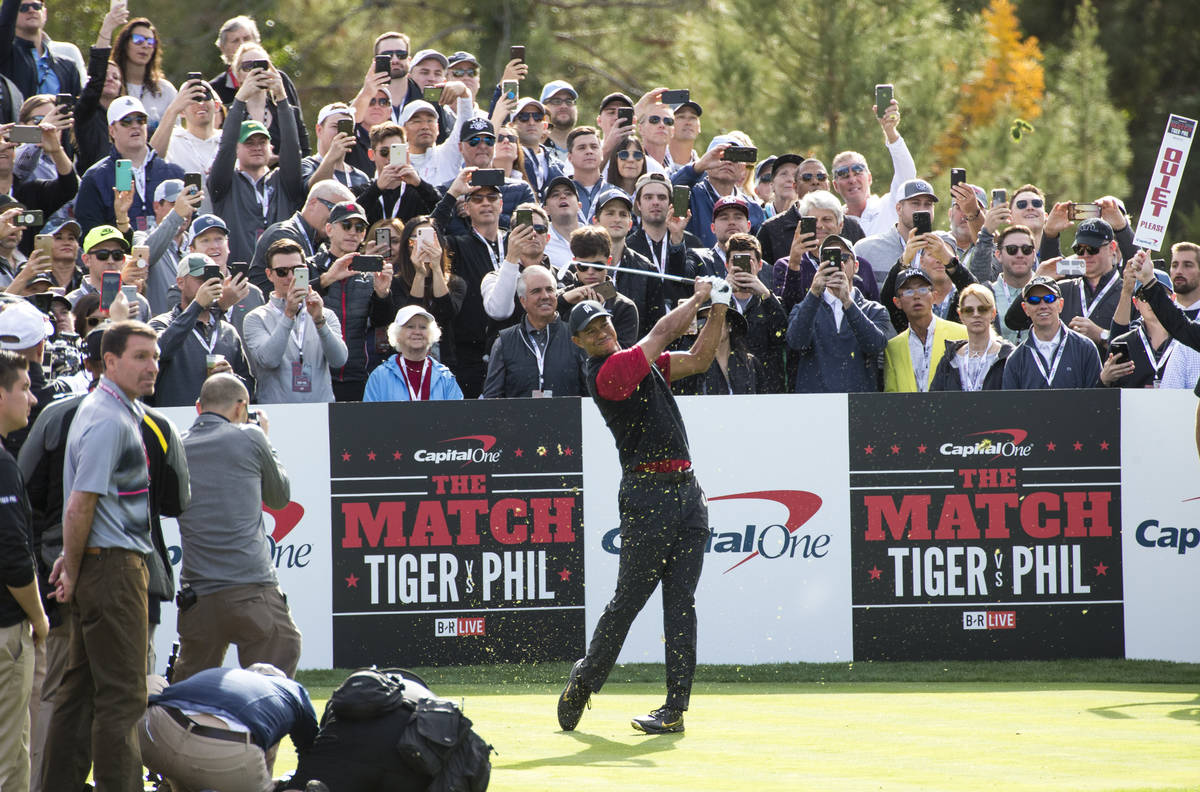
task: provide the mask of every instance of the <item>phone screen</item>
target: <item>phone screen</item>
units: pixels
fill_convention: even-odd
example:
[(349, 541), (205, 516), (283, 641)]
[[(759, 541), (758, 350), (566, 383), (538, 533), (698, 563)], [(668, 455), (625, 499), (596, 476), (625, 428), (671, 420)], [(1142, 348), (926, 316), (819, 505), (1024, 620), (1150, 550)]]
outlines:
[(918, 234), (924, 234), (931, 233), (932, 229), (932, 217), (930, 212), (926, 211), (917, 211), (912, 214), (914, 227)]
[(893, 84), (880, 84), (875, 86), (875, 101), (877, 117), (882, 118), (887, 108), (893, 99)]
[(102, 273), (101, 295), (100, 308), (105, 311), (108, 311), (120, 290), (121, 286), (121, 273), (116, 271), (111, 271)]

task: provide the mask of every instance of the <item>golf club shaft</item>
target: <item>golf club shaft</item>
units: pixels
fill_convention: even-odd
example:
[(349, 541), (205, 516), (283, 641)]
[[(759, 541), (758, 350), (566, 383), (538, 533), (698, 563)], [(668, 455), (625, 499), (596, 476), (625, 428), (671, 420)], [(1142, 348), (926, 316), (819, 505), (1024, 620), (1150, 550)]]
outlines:
[(602, 268), (610, 271), (626, 273), (676, 282), (694, 284), (694, 279), (690, 278), (637, 269), (627, 268), (618, 266), (604, 265), (588, 262), (586, 266)]

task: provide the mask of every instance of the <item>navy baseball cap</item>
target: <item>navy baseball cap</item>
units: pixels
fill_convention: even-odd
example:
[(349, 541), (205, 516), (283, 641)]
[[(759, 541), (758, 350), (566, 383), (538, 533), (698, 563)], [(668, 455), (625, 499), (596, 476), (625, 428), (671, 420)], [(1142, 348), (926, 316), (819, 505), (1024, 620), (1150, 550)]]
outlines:
[(911, 267), (900, 271), (897, 275), (895, 282), (895, 287), (898, 293), (902, 286), (909, 280), (914, 278), (918, 278), (924, 280), (928, 284), (932, 286), (932, 281), (929, 275), (919, 268)]
[(578, 195), (577, 189), (574, 182), (571, 178), (564, 175), (560, 175), (551, 179), (545, 186), (542, 194), (543, 202), (553, 188), (560, 185), (565, 185), (570, 187)]
[(1115, 237), (1111, 225), (1105, 220), (1098, 218), (1091, 218), (1081, 222), (1078, 226), (1074, 240), (1074, 244), (1084, 244), (1096, 247), (1102, 247), (1113, 241)]
[(1054, 294), (1061, 296), (1061, 289), (1056, 280), (1046, 276), (1036, 276), (1026, 283), (1022, 290), (1022, 297), (1028, 296), (1033, 289), (1040, 287), (1045, 288)]
[(225, 222), (221, 217), (214, 214), (202, 214), (195, 218), (191, 223), (190, 232), (191, 238), (195, 238), (209, 230), (216, 228), (222, 230), (228, 237), (229, 231)]
[(572, 309), (569, 320), (569, 328), (572, 336), (577, 335), (587, 327), (593, 320), (603, 317), (609, 317), (613, 315), (600, 303), (593, 300), (583, 300)]
[(613, 187), (605, 190), (597, 197), (592, 207), (593, 215), (597, 217), (606, 204), (615, 200), (623, 202), (632, 213), (633, 205), (632, 199), (625, 192), (618, 188)]

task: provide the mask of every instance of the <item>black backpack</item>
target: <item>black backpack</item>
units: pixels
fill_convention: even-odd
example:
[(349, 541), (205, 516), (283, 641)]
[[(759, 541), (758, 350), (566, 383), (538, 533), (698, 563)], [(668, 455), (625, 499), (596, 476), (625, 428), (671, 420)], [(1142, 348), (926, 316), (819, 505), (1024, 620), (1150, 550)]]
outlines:
[(428, 792), (482, 792), (487, 789), (490, 778), (490, 754), (493, 749), (472, 728), (472, 723), (454, 702), (436, 696), (418, 676), (404, 669), (379, 669), (372, 667), (355, 671), (330, 697), (325, 715), (345, 720), (367, 720), (377, 718), (402, 707), (412, 713), (395, 749), (406, 765), (415, 772), (429, 778)]

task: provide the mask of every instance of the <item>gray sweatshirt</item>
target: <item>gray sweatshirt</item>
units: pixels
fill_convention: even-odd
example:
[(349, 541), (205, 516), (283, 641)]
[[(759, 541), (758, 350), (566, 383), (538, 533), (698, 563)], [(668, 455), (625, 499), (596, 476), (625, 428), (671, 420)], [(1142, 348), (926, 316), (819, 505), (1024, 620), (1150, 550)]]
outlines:
[(330, 368), (342, 367), (349, 356), (336, 313), (323, 307), (324, 324), (318, 329), (306, 309), (301, 308), (296, 317), (288, 319), (283, 312), (284, 301), (272, 293), (267, 304), (251, 311), (244, 320), (243, 331), (244, 342), (257, 383), (257, 402), (265, 404), (276, 403), (318, 403), (334, 401)]
[(233, 424), (221, 415), (205, 412), (200, 415), (182, 438), (187, 457), (192, 496), (190, 506), (178, 517), (183, 551), (181, 581), (203, 596), (232, 586), (252, 584), (278, 585), (262, 513), (262, 505), (281, 510), (290, 500), (290, 483), (274, 449), (260, 427), (254, 424)]

